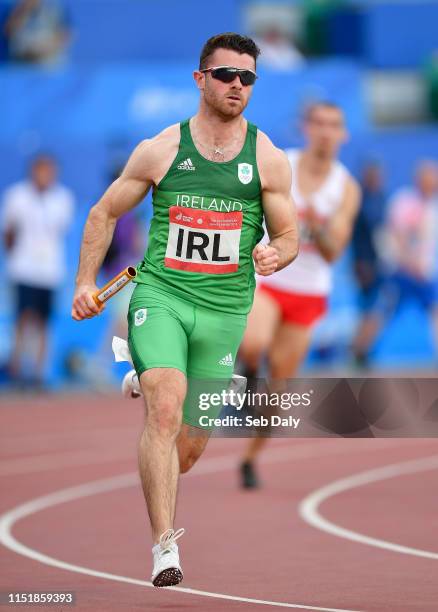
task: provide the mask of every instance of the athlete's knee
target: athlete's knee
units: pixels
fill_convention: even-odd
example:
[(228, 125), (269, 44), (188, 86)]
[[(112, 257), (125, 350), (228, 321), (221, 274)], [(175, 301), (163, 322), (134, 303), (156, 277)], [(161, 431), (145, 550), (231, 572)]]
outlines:
[(281, 374), (284, 369), (284, 365), (285, 361), (284, 355), (282, 355), (276, 352), (271, 351), (268, 356), (268, 362), (270, 374), (273, 378), (278, 378), (279, 373)]
[(159, 388), (145, 395), (146, 409), (146, 423), (149, 427), (158, 429), (161, 432), (178, 432), (181, 426), (182, 418), (182, 399), (176, 393), (175, 395), (168, 389), (164, 388), (160, 389)]
[(269, 368), (269, 372), (272, 379), (286, 379), (292, 377), (294, 374), (296, 369), (295, 366), (288, 363), (285, 358), (281, 356), (277, 358), (276, 357), (268, 359)]
[(150, 433), (155, 433), (156, 435), (168, 437), (169, 436), (176, 437), (181, 427), (182, 417), (182, 407), (172, 402), (161, 401), (163, 402), (157, 402), (152, 405), (147, 407), (146, 423), (146, 427)]
[(182, 417), (182, 407), (185, 391), (184, 384), (179, 380), (170, 378), (165, 378), (151, 371), (143, 374), (140, 378), (141, 387), (145, 398), (146, 406), (146, 427), (150, 434), (154, 434), (167, 437), (169, 436), (173, 437), (177, 435), (181, 427)]
[(276, 350), (274, 346), (274, 350), (271, 350), (268, 355), (268, 363), (270, 375), (273, 379), (286, 379), (295, 376), (300, 365), (301, 361), (301, 356), (289, 351)]

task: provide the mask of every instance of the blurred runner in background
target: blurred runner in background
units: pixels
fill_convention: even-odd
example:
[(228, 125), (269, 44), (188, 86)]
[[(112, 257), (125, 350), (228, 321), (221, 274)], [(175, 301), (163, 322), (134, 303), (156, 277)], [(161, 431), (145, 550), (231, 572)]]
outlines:
[[(327, 102), (312, 104), (305, 114), (303, 128), (308, 143), (303, 150), (293, 149), (286, 151), (292, 171), (292, 196), (297, 206), (300, 231), (300, 253), (292, 264), (268, 278), (259, 279), (255, 299), (239, 354), (246, 367), (244, 374), (248, 379), (248, 389), (255, 383), (262, 356), (266, 354), (268, 360), (269, 378), (274, 379), (285, 379), (295, 376), (308, 351), (314, 326), (327, 310), (327, 297), (331, 289), (331, 265), (340, 255), (350, 239), (355, 218), (359, 207), (360, 191), (359, 186), (346, 169), (336, 158), (340, 147), (347, 137), (343, 112), (337, 105)], [(255, 436), (249, 440), (240, 466), (242, 487), (252, 488), (258, 485), (254, 462), (261, 449), (265, 444), (266, 438)]]

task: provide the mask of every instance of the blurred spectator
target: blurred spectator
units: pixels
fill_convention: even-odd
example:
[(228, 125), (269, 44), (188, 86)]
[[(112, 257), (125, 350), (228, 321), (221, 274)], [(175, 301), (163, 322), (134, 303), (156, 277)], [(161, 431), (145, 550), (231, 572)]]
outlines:
[(384, 178), (382, 169), (378, 163), (369, 163), (364, 167), (362, 179), (362, 190), (363, 194), (362, 205), (357, 218), (353, 234), (352, 246), (354, 265), (354, 270), (359, 292), (359, 307), (362, 317), (353, 344), (353, 354), (358, 365), (366, 365), (368, 349), (377, 332), (377, 321), (374, 313), (377, 301), (379, 297), (382, 284), (382, 273), (378, 247), (379, 235), (384, 222), (387, 198), (384, 187)]
[(396, 273), (408, 276), (421, 282), (433, 279), (435, 264), (434, 258), (437, 235), (438, 189), (438, 164), (433, 161), (422, 161), (417, 167), (414, 187), (403, 189), (396, 193), (389, 204), (388, 217), (388, 224), (391, 257)]
[(23, 382), (23, 357), (27, 358), (31, 344), (29, 331), (33, 330), (36, 341), (36, 350), (34, 372), (26, 375), (26, 380), (40, 386), (43, 380), (47, 345), (48, 323), (53, 307), (54, 292), (65, 276), (64, 246), (66, 232), (72, 221), (73, 215), (73, 195), (67, 188), (57, 182), (57, 163), (50, 155), (39, 155), (31, 165), (29, 179), (12, 185), (5, 191), (2, 212), (2, 226), (4, 242), (7, 255), (7, 272), (16, 292), (16, 314), (15, 337), (9, 368), (11, 378), (17, 382)]
[(304, 62), (304, 57), (293, 44), (289, 36), (276, 26), (272, 26), (259, 37), (255, 39), (261, 51), (260, 57), (258, 63), (275, 70), (291, 70), (301, 66)]
[(13, 9), (5, 24), (5, 33), (8, 43), (8, 52), (10, 60), (33, 63), (59, 63), (65, 59), (65, 51), (70, 39), (69, 25), (65, 11), (56, 0), (20, 0)]
[(361, 355), (365, 359), (382, 324), (396, 314), (400, 306), (407, 301), (414, 300), (426, 311), (434, 324), (436, 339), (438, 341), (438, 299), (436, 283), (436, 246), (438, 234), (438, 163), (430, 161), (422, 161), (417, 168), (414, 187), (402, 189), (395, 194), (389, 204), (386, 225), (386, 264), (388, 268), (388, 274), (385, 284), (382, 304), (383, 308), (376, 307), (369, 316), (375, 318), (369, 326), (373, 326), (374, 333), (369, 333), (368, 346), (364, 342)]

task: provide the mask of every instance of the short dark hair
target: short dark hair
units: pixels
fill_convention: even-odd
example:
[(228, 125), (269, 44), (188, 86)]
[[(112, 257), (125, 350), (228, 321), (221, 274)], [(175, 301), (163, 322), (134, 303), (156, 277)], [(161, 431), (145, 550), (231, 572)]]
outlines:
[(216, 49), (228, 49), (236, 52), (240, 54), (247, 54), (254, 58), (255, 63), (260, 54), (260, 50), (256, 44), (251, 38), (232, 32), (225, 33), (219, 34), (208, 39), (201, 52), (199, 66), (199, 70), (206, 69), (209, 57), (213, 54)]
[(334, 102), (327, 100), (316, 100), (305, 106), (303, 114), (304, 121), (310, 120), (313, 113), (316, 109), (321, 108), (328, 108), (339, 111), (343, 115), (343, 110), (339, 105)]
[(30, 168), (33, 168), (39, 165), (45, 164), (49, 164), (57, 167), (57, 162), (54, 155), (47, 151), (40, 151), (34, 155), (29, 161)]

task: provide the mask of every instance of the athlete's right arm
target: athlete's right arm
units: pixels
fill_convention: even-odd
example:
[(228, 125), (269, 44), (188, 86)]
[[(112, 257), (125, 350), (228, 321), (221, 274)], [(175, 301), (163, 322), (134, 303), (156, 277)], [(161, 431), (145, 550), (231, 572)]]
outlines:
[(145, 140), (138, 145), (132, 154), (120, 177), (113, 182), (96, 205), (91, 208), (85, 225), (80, 254), (80, 258), (72, 309), (72, 317), (76, 320), (92, 317), (101, 312), (102, 308), (97, 307), (92, 297), (93, 293), (97, 290), (96, 281), (97, 275), (110, 244), (118, 218), (141, 202), (153, 184), (157, 184), (163, 172), (163, 166), (172, 154), (173, 143), (168, 130), (151, 140)]
[(270, 240), (268, 245), (256, 245), (253, 254), (256, 272), (262, 275), (267, 276), (291, 263), (297, 257), (299, 241), (296, 208), (291, 196), (291, 170), (289, 162), (284, 152), (276, 148), (265, 134), (259, 131), (257, 143), (257, 155), (259, 171), (262, 185), (262, 200), (266, 226)]

